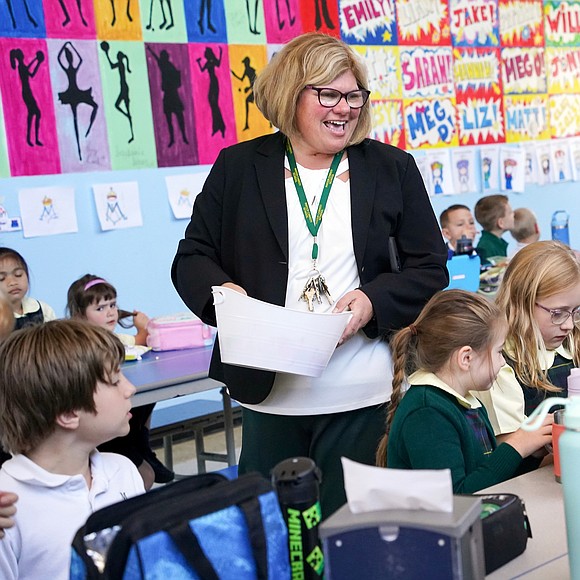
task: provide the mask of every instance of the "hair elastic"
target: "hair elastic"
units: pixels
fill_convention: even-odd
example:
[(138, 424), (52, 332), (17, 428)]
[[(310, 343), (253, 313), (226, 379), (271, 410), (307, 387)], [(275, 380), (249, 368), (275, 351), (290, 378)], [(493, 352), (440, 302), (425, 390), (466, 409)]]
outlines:
[(88, 282), (84, 287), (84, 291), (86, 291), (92, 287), (98, 284), (107, 284), (109, 283), (105, 280), (100, 278), (96, 278)]
[(417, 329), (415, 325), (416, 324), (410, 323), (408, 327), (412, 335), (413, 336), (417, 336)]

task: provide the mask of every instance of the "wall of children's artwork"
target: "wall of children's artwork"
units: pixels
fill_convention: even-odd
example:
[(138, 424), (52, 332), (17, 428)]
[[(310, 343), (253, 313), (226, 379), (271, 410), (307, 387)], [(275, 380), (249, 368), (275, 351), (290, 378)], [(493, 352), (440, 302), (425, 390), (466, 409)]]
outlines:
[(413, 152), (437, 212), (459, 200), (472, 208), (479, 196), (500, 191), (509, 194), (513, 206), (530, 206), (538, 213), (545, 238), (549, 230), (549, 215), (557, 209), (569, 209), (574, 243), (576, 181), (580, 179), (580, 0), (0, 0), (0, 244), (17, 248), (27, 257), (48, 301), (62, 314), (67, 284), (87, 271), (110, 277), (122, 295), (143, 297), (142, 309), (155, 314), (184, 308), (169, 282), (169, 265), (204, 177), (221, 148), (274, 130), (258, 111), (251, 90), (257, 74), (281, 45), (302, 32), (317, 30), (345, 39), (363, 56), (369, 69), (374, 125), (372, 137)]
[(0, 162), (0, 177), (211, 164), (222, 147), (273, 130), (257, 111), (252, 94), (252, 82), (276, 47), (304, 31), (319, 30), (335, 35), (354, 45), (368, 63), (375, 116), (374, 137), (411, 150), (520, 142), (580, 136), (580, 0), (139, 0), (0, 0), (0, 86), (4, 126)]

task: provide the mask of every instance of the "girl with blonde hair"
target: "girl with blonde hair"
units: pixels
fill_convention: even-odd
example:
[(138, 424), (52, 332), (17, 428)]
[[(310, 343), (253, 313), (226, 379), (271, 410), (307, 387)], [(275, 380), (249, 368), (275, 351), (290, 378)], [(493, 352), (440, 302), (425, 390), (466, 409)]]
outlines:
[[(498, 446), (485, 409), (471, 391), (479, 392), (488, 390), (504, 363), (502, 352), (507, 328), (505, 317), (498, 307), (479, 295), (461, 290), (450, 290), (437, 293), (427, 304), (415, 322), (397, 332), (391, 342), (394, 369), (390, 410), (387, 419), (387, 430), (377, 450), (377, 464), (402, 469), (450, 469), (454, 493), (472, 493), (539, 466), (540, 459), (533, 455), (544, 455), (543, 446), (550, 441), (552, 417), (548, 417), (540, 430), (533, 432), (517, 431)], [(406, 378), (410, 387), (403, 395)]]
[(496, 435), (501, 435), (515, 431), (521, 423), (546, 397), (556, 396), (567, 397), (567, 379), (571, 369), (577, 366), (580, 359), (580, 265), (573, 251), (567, 246), (557, 241), (539, 241), (522, 248), (512, 259), (505, 272), (504, 277), (495, 301), (507, 314), (508, 328), (504, 353), (506, 364), (499, 374), (497, 382), (489, 392), (478, 395), (488, 410)]

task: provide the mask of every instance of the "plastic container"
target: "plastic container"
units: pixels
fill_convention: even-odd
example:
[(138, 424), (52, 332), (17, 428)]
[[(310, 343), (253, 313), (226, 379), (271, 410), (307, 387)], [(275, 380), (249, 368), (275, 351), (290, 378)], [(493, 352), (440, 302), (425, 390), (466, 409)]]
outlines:
[(580, 496), (578, 482), (580, 482), (580, 440), (580, 398), (575, 396), (570, 398), (549, 398), (543, 401), (522, 425), (523, 429), (530, 430), (537, 429), (553, 405), (565, 405), (564, 424), (565, 428), (558, 441), (560, 459), (561, 479), (563, 491), (570, 573), (571, 580), (580, 580)]
[(304, 312), (266, 303), (244, 295), (229, 288), (214, 285), (212, 289), (217, 321), (219, 342), (222, 362), (241, 366), (315, 377), (320, 376), (326, 367), (351, 316), (350, 312), (334, 314)]
[(214, 335), (212, 328), (202, 322), (201, 320), (191, 313), (180, 313), (169, 315), (161, 316), (150, 319), (147, 328), (148, 332), (147, 341), (147, 345), (155, 351), (179, 350), (207, 346), (212, 344)]
[(559, 210), (553, 213), (551, 222), (552, 240), (556, 240), (568, 245), (570, 244), (569, 235), (569, 214), (564, 210)]

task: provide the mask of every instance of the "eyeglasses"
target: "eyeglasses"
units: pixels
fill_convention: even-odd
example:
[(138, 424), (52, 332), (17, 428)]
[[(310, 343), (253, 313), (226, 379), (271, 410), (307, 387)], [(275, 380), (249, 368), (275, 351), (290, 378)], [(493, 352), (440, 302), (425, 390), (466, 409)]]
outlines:
[(310, 85), (308, 85), (304, 88), (313, 90), (317, 92), (320, 105), (327, 108), (335, 107), (343, 97), (351, 109), (358, 109), (363, 107), (369, 98), (370, 91), (365, 89), (359, 89), (343, 93), (333, 88), (317, 87)]
[(570, 311), (562, 309), (550, 309), (543, 306), (538, 303), (534, 304), (550, 314), (551, 318), (551, 322), (555, 325), (563, 325), (572, 315), (573, 323), (576, 325), (580, 325), (580, 306)]

